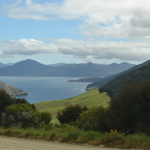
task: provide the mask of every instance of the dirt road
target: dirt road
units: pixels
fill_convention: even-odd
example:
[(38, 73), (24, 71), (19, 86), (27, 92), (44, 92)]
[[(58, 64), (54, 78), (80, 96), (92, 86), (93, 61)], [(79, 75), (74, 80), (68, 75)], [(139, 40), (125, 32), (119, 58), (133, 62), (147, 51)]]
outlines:
[(21, 139), (17, 138), (8, 137), (0, 136), (0, 150), (118, 150), (120, 149), (106, 148), (102, 148), (97, 146), (97, 147), (91, 146), (87, 146), (81, 145), (83, 146), (71, 144), (65, 144), (57, 142), (50, 142), (34, 140)]

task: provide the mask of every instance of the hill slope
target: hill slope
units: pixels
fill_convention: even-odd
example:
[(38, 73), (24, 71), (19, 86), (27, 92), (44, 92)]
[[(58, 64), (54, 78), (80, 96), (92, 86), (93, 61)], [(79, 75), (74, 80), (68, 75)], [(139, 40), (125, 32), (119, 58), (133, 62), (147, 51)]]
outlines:
[(0, 68), (0, 76), (41, 76), (46, 77), (44, 76), (55, 77), (101, 77), (108, 76), (114, 74), (115, 74), (133, 66), (135, 65), (125, 63), (123, 64), (117, 64), (103, 65), (90, 63), (80, 64), (68, 64), (60, 66), (54, 67), (42, 64), (36, 61), (28, 59), (17, 63), (11, 66), (6, 67), (4, 68)]
[(108, 94), (104, 93), (100, 94), (98, 90), (99, 89), (95, 89), (80, 95), (67, 99), (61, 100), (57, 100), (45, 101), (37, 103), (35, 103), (36, 108), (41, 111), (48, 111), (52, 113), (53, 114), (53, 118), (54, 120), (52, 121), (56, 121), (56, 115), (57, 111), (62, 109), (66, 107), (64, 106), (67, 104), (79, 104), (83, 106), (85, 105), (89, 107), (89, 108), (93, 106), (101, 106), (99, 105), (106, 107), (108, 107), (110, 99), (107, 95)]
[(105, 85), (109, 82), (122, 75), (133, 71), (139, 69), (139, 68), (147, 65), (150, 64), (150, 60), (147, 61), (141, 64), (135, 66), (129, 69), (115, 75), (109, 76), (110, 77), (105, 77), (102, 79), (100, 80), (102, 81), (92, 83), (88, 85), (87, 85), (86, 89), (87, 91), (93, 89), (101, 87)]
[(27, 93), (22, 90), (21, 90), (17, 88), (7, 84), (0, 81), (0, 89), (2, 89), (6, 90), (6, 92), (10, 95), (16, 97), (14, 96), (28, 95)]
[(121, 93), (122, 87), (123, 89), (123, 84), (131, 82), (136, 79), (137, 80), (140, 82), (147, 78), (150, 78), (150, 64), (148, 60), (148, 64), (147, 62), (143, 64), (147, 64), (148, 65), (145, 65), (139, 68), (124, 74), (119, 76), (113, 80), (109, 82), (105, 85), (100, 88), (99, 91), (102, 92), (107, 92), (110, 96), (119, 95), (117, 94)]

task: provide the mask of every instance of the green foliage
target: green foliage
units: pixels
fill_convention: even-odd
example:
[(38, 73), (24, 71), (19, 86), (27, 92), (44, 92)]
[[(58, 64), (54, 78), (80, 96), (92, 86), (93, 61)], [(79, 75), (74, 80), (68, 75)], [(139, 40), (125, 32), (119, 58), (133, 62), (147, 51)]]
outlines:
[(99, 107), (90, 109), (89, 111), (84, 111), (86, 112), (81, 113), (79, 119), (76, 121), (78, 126), (79, 127), (85, 130), (93, 130), (100, 131), (104, 132), (109, 131), (112, 129), (116, 129), (121, 132), (128, 133), (128, 134), (138, 132), (138, 131), (143, 132), (150, 134), (150, 118), (149, 120), (150, 112), (150, 80), (146, 79), (142, 82), (138, 82), (137, 80), (130, 83), (125, 84), (121, 94), (118, 95), (111, 98), (110, 104), (108, 108)]
[(46, 111), (42, 112), (40, 112), (41, 118), (41, 120), (45, 122), (45, 123), (47, 126), (50, 122), (52, 118), (52, 114), (50, 112)]
[[(116, 133), (108, 133), (110, 134), (106, 134), (106, 135), (102, 137), (101, 142), (105, 145), (111, 147), (114, 145), (124, 145), (126, 141), (125, 142), (124, 135)], [(128, 148), (128, 146), (125, 147)]]
[(81, 113), (79, 117), (76, 121), (78, 127), (84, 129), (85, 131), (90, 130), (95, 130), (96, 124), (96, 118), (98, 110), (98, 107), (94, 107), (90, 108), (90, 110), (85, 111)]
[(103, 131), (107, 131), (108, 129), (106, 125), (106, 111), (107, 109), (102, 107), (102, 106), (98, 107), (92, 107), (91, 109), (84, 112), (80, 114), (80, 115), (76, 122), (79, 128), (81, 128), (85, 130), (86, 131), (90, 130)]
[(32, 113), (36, 111), (37, 110), (33, 109), (33, 107), (27, 103), (20, 103), (16, 105), (13, 104), (9, 106), (5, 107), (5, 110), (8, 115), (13, 115), (17, 113), (18, 111), (23, 112), (32, 112)]
[[(13, 104), (15, 105), (21, 103), (27, 103), (31, 106), (32, 106), (33, 109), (36, 109), (34, 105), (35, 104), (31, 104), (24, 99), (22, 98), (23, 99), (17, 98), (19, 99), (13, 98), (4, 90), (2, 88), (0, 91), (0, 114), (4, 111), (5, 107), (9, 106)], [(0, 116), (0, 122), (1, 120), (1, 114)]]
[(68, 124), (73, 121), (76, 121), (79, 116), (79, 114), (83, 112), (84, 111), (88, 110), (89, 109), (85, 106), (83, 106), (83, 107), (78, 104), (74, 105), (66, 105), (65, 108), (59, 111), (58, 111), (57, 115), (57, 119), (58, 119), (60, 123), (64, 124)]
[(5, 107), (10, 105), (14, 103), (14, 99), (10, 97), (11, 96), (7, 93), (6, 92), (5, 90), (0, 90), (0, 114), (3, 112)]
[(96, 130), (105, 132), (109, 130), (111, 128), (108, 128), (107, 123), (107, 113), (108, 109), (107, 108), (99, 107), (96, 115), (96, 128), (95, 126)]
[[(117, 96), (113, 97), (111, 100), (110, 105), (106, 112), (106, 123), (105, 121), (106, 126), (110, 129), (116, 129), (123, 132), (133, 133), (138, 131), (143, 132), (149, 133), (150, 135), (150, 126), (149, 128), (150, 122), (150, 118), (149, 120), (150, 112), (150, 80), (146, 79), (142, 82), (135, 81), (132, 83), (125, 84), (123, 89), (122, 93)], [(99, 118), (101, 118), (100, 115)]]
[(50, 112), (44, 111), (46, 112), (42, 112), (34, 111), (36, 112), (32, 113), (31, 119), (31, 123), (33, 127), (38, 128), (38, 127), (41, 128), (46, 128), (44, 129), (48, 130), (52, 128), (52, 124), (50, 124), (50, 123), (52, 116)]

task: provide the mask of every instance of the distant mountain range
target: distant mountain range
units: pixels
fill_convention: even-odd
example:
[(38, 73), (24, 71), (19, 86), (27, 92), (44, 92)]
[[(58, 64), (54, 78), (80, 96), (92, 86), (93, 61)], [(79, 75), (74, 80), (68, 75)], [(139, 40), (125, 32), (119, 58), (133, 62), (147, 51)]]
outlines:
[(109, 65), (105, 65), (89, 63), (81, 64), (67, 64), (59, 66), (51, 66), (45, 65), (33, 60), (28, 59), (28, 60), (21, 61), (11, 66), (3, 67), (5, 68), (0, 68), (0, 76), (41, 76), (46, 77), (44, 76), (51, 77), (104, 77), (109, 76), (113, 74), (116, 74), (123, 71), (135, 66), (136, 65), (123, 62), (125, 63), (118, 64), (114, 63)]
[(135, 66), (125, 71), (112, 76), (107, 77), (103, 78), (101, 78), (101, 81), (92, 83), (87, 86), (86, 90), (90, 90), (92, 89), (99, 88), (99, 90), (101, 93), (106, 92), (111, 96), (112, 96), (116, 95), (120, 93), (122, 89), (124, 84), (130, 82), (131, 82), (136, 79), (139, 81), (143, 81), (146, 78), (150, 78), (150, 60), (147, 61), (141, 64)]
[(8, 66), (2, 63), (0, 63), (0, 68), (1, 68)]
[(14, 65), (14, 63), (8, 63), (6, 64), (0, 63), (0, 68), (4, 68), (5, 67)]
[(15, 96), (13, 97), (17, 96), (28, 95), (27, 93), (22, 90), (21, 90), (17, 88), (7, 84), (0, 81), (0, 89), (2, 89), (6, 90), (6, 92), (11, 96)]

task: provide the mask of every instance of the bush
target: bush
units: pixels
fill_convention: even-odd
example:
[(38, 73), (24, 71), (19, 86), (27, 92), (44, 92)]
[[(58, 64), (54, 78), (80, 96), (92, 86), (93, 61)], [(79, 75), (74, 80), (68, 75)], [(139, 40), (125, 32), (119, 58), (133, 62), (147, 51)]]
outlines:
[(79, 116), (79, 114), (83, 112), (84, 111), (88, 110), (89, 109), (85, 106), (82, 107), (78, 104), (74, 105), (66, 105), (65, 108), (60, 111), (58, 111), (57, 115), (57, 119), (58, 119), (60, 123), (65, 124), (69, 124), (69, 123), (77, 120)]
[(5, 112), (6, 110), (7, 115), (13, 115), (17, 113), (18, 111), (23, 112), (32, 112), (32, 113), (36, 111), (37, 110), (33, 109), (34, 108), (27, 103), (20, 103), (16, 105), (13, 104), (9, 106), (5, 107)]
[(12, 99), (8, 93), (7, 94), (5, 90), (0, 90), (0, 114), (3, 112), (5, 107), (10, 105), (13, 104), (14, 104), (14, 99)]
[(6, 115), (4, 113), (2, 116), (2, 124), (5, 126), (9, 127), (20, 124), (23, 128), (25, 128), (29, 126), (36, 127), (34, 128), (40, 127), (45, 128), (47, 130), (51, 128), (51, 124), (50, 126), (49, 124), (52, 118), (52, 114), (46, 111), (42, 112), (40, 112), (36, 110), (30, 105), (27, 103), (21, 103), (14, 105), (15, 104), (6, 107), (5, 109)]
[(44, 112), (39, 112), (37, 111), (33, 113), (31, 117), (31, 122), (32, 126), (36, 128), (40, 127), (41, 128), (45, 128), (47, 130), (51, 128), (51, 124), (49, 124), (52, 118), (52, 114), (51, 113), (46, 111)]
[(45, 121), (45, 123), (47, 126), (50, 122), (52, 118), (52, 114), (49, 112), (45, 111), (40, 113), (41, 117), (41, 119), (44, 123)]
[(86, 131), (91, 130), (95, 130), (96, 124), (96, 118), (98, 110), (98, 107), (93, 107), (89, 110), (85, 111), (81, 113), (79, 117), (76, 121), (78, 127), (84, 129)]
[(106, 125), (106, 111), (107, 109), (100, 106), (101, 107), (93, 107), (89, 110), (82, 113), (80, 115), (76, 122), (78, 127), (81, 128), (86, 131), (90, 130), (97, 131), (108, 131), (108, 129)]
[(31, 107), (32, 105), (33, 109), (36, 109), (34, 105), (35, 104), (31, 104), (24, 99), (23, 98), (21, 99), (19, 98), (15, 99), (17, 98), (13, 98), (7, 93), (6, 92), (6, 91), (2, 89), (0, 89), (0, 125), (1, 123), (1, 113), (4, 111), (5, 107), (9, 106), (13, 104), (26, 103), (28, 103)]
[(123, 132), (133, 133), (138, 131), (143, 132), (149, 133), (150, 135), (150, 80), (146, 79), (142, 82), (134, 81), (131, 83), (125, 84), (123, 89), (122, 93), (117, 96), (113, 97), (110, 102), (110, 105), (106, 113), (107, 114), (106, 119), (106, 124), (109, 129), (116, 129)]

